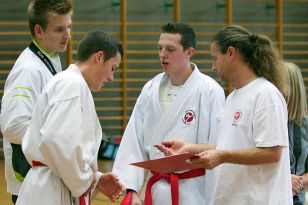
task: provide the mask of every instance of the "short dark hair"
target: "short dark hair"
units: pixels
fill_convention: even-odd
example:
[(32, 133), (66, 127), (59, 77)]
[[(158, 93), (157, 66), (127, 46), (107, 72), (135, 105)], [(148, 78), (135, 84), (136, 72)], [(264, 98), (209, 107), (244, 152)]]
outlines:
[(32, 36), (35, 36), (35, 33), (34, 28), (36, 24), (40, 25), (43, 29), (44, 31), (47, 27), (48, 23), (48, 16), (50, 13), (54, 13), (59, 15), (63, 15), (67, 14), (72, 11), (72, 0), (32, 0), (29, 4), (28, 8), (29, 26)]
[(91, 55), (99, 51), (103, 51), (104, 53), (104, 61), (107, 61), (111, 58), (115, 56), (119, 52), (122, 58), (123, 54), (123, 49), (121, 43), (117, 40), (105, 32), (101, 31), (93, 31), (84, 36), (80, 43), (77, 51), (77, 55), (76, 60), (82, 62), (86, 61)]
[(181, 36), (182, 37), (180, 42), (184, 49), (184, 50), (189, 48), (190, 47), (196, 48), (196, 35), (194, 29), (189, 25), (185, 23), (168, 23), (164, 25), (161, 28), (162, 33), (169, 33), (176, 34), (180, 34)]

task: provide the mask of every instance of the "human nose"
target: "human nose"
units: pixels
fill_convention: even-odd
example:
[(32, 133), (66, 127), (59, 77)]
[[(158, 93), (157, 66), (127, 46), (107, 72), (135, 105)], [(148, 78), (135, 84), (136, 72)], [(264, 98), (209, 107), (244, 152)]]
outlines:
[(71, 32), (70, 28), (67, 28), (65, 32), (65, 37), (66, 39), (70, 39), (71, 37)]
[(167, 57), (167, 54), (164, 48), (163, 47), (160, 51), (159, 49), (159, 56), (163, 58), (163, 57)]
[(216, 67), (214, 63), (213, 62), (211, 69), (213, 70), (211, 71), (216, 71)]
[(113, 73), (108, 77), (108, 81), (110, 82), (113, 81), (114, 78)]

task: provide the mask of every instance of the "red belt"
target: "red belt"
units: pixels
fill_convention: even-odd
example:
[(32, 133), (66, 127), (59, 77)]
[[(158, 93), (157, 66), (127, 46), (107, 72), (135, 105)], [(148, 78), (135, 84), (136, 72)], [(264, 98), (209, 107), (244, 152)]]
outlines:
[[(85, 196), (83, 195), (79, 197), (79, 205), (86, 205), (86, 203)], [(32, 165), (33, 167), (40, 166), (48, 166), (38, 161), (32, 161)], [(90, 201), (91, 191), (89, 194), (89, 201), (88, 205), (90, 205)]]
[(123, 199), (120, 205), (131, 205), (132, 203), (132, 191), (131, 191), (127, 193)]
[(165, 174), (153, 172), (152, 171), (153, 175), (149, 180), (146, 187), (145, 200), (145, 205), (152, 205), (152, 196), (151, 189), (154, 184), (160, 180), (163, 179), (167, 180), (170, 184), (171, 185), (171, 189), (172, 205), (178, 205), (179, 203), (179, 185), (178, 180), (181, 179), (185, 179), (197, 177), (202, 176), (205, 174), (205, 170), (202, 168), (198, 169), (191, 170), (183, 173), (171, 173)]

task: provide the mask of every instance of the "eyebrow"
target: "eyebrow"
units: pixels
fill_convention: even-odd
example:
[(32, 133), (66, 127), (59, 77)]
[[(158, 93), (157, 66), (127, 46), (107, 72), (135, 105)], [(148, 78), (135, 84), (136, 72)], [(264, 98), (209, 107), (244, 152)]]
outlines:
[(157, 46), (160, 48), (164, 47), (167, 48), (176, 48), (177, 46), (176, 45), (166, 44), (167, 45), (158, 44)]

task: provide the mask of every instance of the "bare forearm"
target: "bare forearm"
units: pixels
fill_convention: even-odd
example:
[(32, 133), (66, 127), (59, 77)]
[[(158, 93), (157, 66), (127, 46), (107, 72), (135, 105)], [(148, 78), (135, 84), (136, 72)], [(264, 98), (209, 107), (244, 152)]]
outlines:
[(191, 144), (191, 146), (189, 150), (190, 153), (194, 153), (195, 154), (208, 150), (212, 150), (216, 148), (216, 145), (214, 144)]
[(281, 149), (283, 148), (276, 146), (278, 147), (264, 148), (251, 148), (240, 150), (219, 150), (217, 149), (207, 150), (198, 154), (199, 158), (194, 159), (190, 159), (190, 162), (205, 168), (206, 169), (212, 169), (221, 164), (226, 163), (238, 164), (247, 165), (253, 165), (270, 163), (274, 163), (280, 161)]
[(216, 150), (219, 152), (220, 158), (222, 163), (230, 163), (237, 164), (252, 165), (270, 163), (275, 163), (279, 161), (280, 160), (281, 152), (282, 148), (279, 146), (275, 146), (277, 147), (263, 148), (256, 148), (258, 147), (241, 150), (223, 151)]

